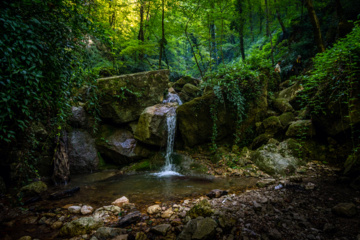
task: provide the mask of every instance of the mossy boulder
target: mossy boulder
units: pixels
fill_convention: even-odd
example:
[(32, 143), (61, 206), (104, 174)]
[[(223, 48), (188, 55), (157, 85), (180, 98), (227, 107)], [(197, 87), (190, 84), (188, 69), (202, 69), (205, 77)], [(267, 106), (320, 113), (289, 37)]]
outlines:
[[(196, 98), (182, 105), (177, 108), (177, 118), (179, 125), (179, 131), (184, 142), (186, 146), (191, 147), (203, 143), (210, 142), (213, 131), (213, 122), (210, 109), (211, 104), (214, 104), (215, 96), (212, 92), (201, 97)], [(217, 115), (217, 120), (216, 124), (217, 128), (217, 139), (220, 139), (231, 133), (234, 121), (231, 114), (228, 109), (222, 107), (218, 108)]]
[(191, 217), (192, 219), (200, 216), (203, 217), (209, 217), (213, 215), (214, 211), (211, 206), (208, 200), (204, 199), (195, 205), (187, 212), (187, 216)]
[(291, 101), (293, 101), (296, 97), (298, 93), (304, 89), (302, 85), (301, 85), (299, 81), (296, 82), (296, 83), (289, 87), (283, 90), (279, 93), (278, 97), (281, 98), (285, 99), (290, 102)]
[(290, 104), (285, 98), (277, 98), (273, 100), (273, 106), (282, 113), (286, 112), (290, 112), (294, 111), (293, 107)]
[(188, 76), (186, 76), (182, 78), (175, 82), (176, 83), (172, 86), (177, 92), (181, 92), (183, 88), (186, 84), (193, 84), (191, 85), (197, 86), (200, 82), (199, 80)]
[(61, 229), (59, 233), (60, 236), (64, 236), (73, 237), (85, 234), (88, 234), (104, 225), (104, 222), (100, 220), (96, 220), (92, 217), (82, 217), (84, 218), (80, 218), (68, 223), (65, 223), (63, 227)]
[(269, 140), (270, 139), (274, 137), (275, 136), (271, 133), (265, 133), (263, 134), (262, 134), (256, 137), (253, 141), (251, 145), (251, 149), (256, 149), (267, 143)]
[(188, 83), (186, 84), (185, 84), (180, 93), (179, 96), (183, 102), (187, 102), (191, 100), (200, 95), (201, 92), (199, 88), (192, 84)]
[(40, 181), (36, 181), (38, 182), (34, 182), (21, 188), (19, 194), (17, 195), (24, 196), (35, 196), (40, 194), (46, 191), (47, 190), (47, 186), (44, 182)]
[(281, 125), (285, 128), (289, 126), (291, 122), (295, 120), (295, 115), (291, 112), (286, 112), (279, 116), (279, 118)]
[(161, 70), (157, 71), (145, 72), (98, 79), (98, 88), (101, 93), (99, 101), (101, 108), (101, 113), (100, 111), (101, 118), (118, 124), (127, 123), (138, 119), (140, 115), (145, 108), (162, 102), (164, 93), (168, 89), (169, 77), (169, 70)]
[(281, 123), (278, 117), (274, 116), (268, 118), (263, 121), (263, 125), (267, 133), (277, 133), (282, 127)]
[(175, 103), (170, 103), (166, 104), (159, 104), (149, 107), (144, 110), (140, 116), (136, 129), (135, 134), (135, 138), (140, 141), (147, 144), (158, 146), (166, 146), (168, 133), (167, 128), (167, 116), (170, 114), (175, 114), (175, 110), (178, 104)]
[(303, 163), (299, 158), (295, 157), (297, 151), (290, 146), (289, 139), (278, 144), (271, 142), (261, 147), (252, 153), (251, 156), (252, 161), (263, 171), (271, 175), (276, 174), (289, 174), (293, 173), (296, 168)]
[(134, 160), (146, 158), (151, 154), (150, 150), (148, 149), (136, 140), (131, 132), (125, 129), (118, 128), (108, 125), (102, 125), (99, 131), (99, 135), (96, 140), (96, 145), (98, 150), (102, 155), (109, 159), (113, 162), (122, 165), (127, 164), (133, 162)]
[(311, 120), (297, 120), (299, 121), (292, 122), (287, 131), (286, 134), (287, 137), (301, 137), (305, 136), (306, 137), (310, 137), (315, 136), (316, 132)]
[(73, 129), (68, 136), (68, 143), (69, 157), (70, 169), (71, 173), (80, 173), (91, 172), (97, 170), (99, 164), (99, 160), (95, 143), (95, 139), (86, 131), (81, 129)]

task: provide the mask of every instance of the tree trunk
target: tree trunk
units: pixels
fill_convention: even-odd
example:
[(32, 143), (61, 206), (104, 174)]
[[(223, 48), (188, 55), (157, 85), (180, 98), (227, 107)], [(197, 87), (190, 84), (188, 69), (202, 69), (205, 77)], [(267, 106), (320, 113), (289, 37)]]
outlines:
[(260, 0), (258, 13), (259, 15), (259, 36), (262, 32), (262, 27), (263, 17), (263, 13), (261, 5), (261, 1)]
[(162, 0), (162, 38), (160, 42), (160, 46), (159, 63), (159, 69), (161, 69), (161, 67), (162, 55), (165, 43), (165, 39), (164, 24), (164, 7), (165, 3), (163, 2), (166, 0)]
[(270, 37), (270, 33), (269, 20), (269, 10), (267, 0), (265, 0), (266, 14), (266, 34), (269, 38)]
[(67, 134), (64, 130), (61, 135), (63, 136), (61, 137), (60, 138), (59, 136), (55, 154), (54, 155), (54, 171), (52, 179), (56, 185), (61, 184), (62, 184), (66, 185), (69, 181), (70, 176), (69, 161), (68, 155), (67, 138)]
[(321, 31), (320, 24), (313, 6), (312, 1), (313, 0), (305, 0), (306, 8), (307, 8), (311, 23), (313, 27), (314, 36), (315, 38), (315, 42), (318, 48), (318, 50), (320, 53), (325, 51), (325, 47), (323, 41)]
[(253, 21), (253, 13), (252, 4), (251, 0), (248, 0), (249, 12), (249, 22), (250, 26), (251, 38), (251, 42), (255, 41), (254, 40)]
[[(276, 16), (278, 20), (282, 30), (284, 37), (286, 34), (286, 29), (280, 15), (279, 7), (277, 6), (275, 6), (276, 12)], [(275, 5), (276, 4), (276, 0), (274, 0)]]
[[(143, 45), (144, 41), (144, 30), (143, 26), (144, 10), (144, 3), (142, 0), (140, 3), (140, 21), (139, 28), (140, 26), (138, 37), (138, 41), (139, 39), (142, 43)], [(142, 59), (143, 61), (144, 54), (142, 50), (141, 51), (139, 55), (140, 62)]]
[(244, 60), (245, 62), (245, 58), (244, 41), (244, 36), (243, 32), (244, 26), (243, 9), (243, 4), (242, 0), (237, 0), (236, 4), (236, 8), (238, 12), (239, 16), (239, 23), (238, 27), (240, 42), (240, 50), (243, 62)]

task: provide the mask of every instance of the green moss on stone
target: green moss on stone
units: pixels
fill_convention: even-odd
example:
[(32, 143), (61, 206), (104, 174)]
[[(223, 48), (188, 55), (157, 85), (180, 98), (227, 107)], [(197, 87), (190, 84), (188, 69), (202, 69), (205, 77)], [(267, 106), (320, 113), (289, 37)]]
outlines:
[(196, 218), (200, 216), (205, 217), (209, 217), (213, 215), (214, 211), (211, 207), (210, 203), (205, 199), (204, 199), (190, 209), (191, 210), (187, 212), (187, 215), (191, 217), (192, 219)]

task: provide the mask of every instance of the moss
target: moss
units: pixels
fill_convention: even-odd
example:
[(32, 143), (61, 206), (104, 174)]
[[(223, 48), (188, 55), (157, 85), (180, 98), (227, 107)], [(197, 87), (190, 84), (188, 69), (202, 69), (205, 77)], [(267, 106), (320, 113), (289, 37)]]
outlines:
[(279, 118), (275, 116), (272, 116), (268, 118), (263, 121), (263, 124), (266, 130), (267, 129), (271, 128), (273, 129), (277, 129), (281, 127), (281, 124)]
[(151, 170), (151, 165), (149, 160), (144, 160), (146, 161), (142, 161), (134, 164), (130, 167), (130, 170), (135, 171), (147, 171)]
[(278, 98), (273, 101), (273, 103), (274, 107), (280, 111), (283, 112), (292, 112), (293, 110), (293, 108), (287, 100), (283, 98)]
[(267, 143), (269, 140), (269, 139), (273, 138), (274, 135), (270, 133), (265, 133), (263, 134), (262, 134), (255, 138), (252, 143), (251, 146), (252, 149), (256, 149)]
[(214, 211), (211, 207), (210, 203), (205, 199), (204, 199), (190, 209), (187, 213), (187, 215), (193, 219), (198, 217), (200, 216), (205, 217), (209, 217), (213, 215)]
[(292, 121), (294, 121), (295, 117), (293, 113), (291, 112), (286, 112), (288, 113), (283, 113), (280, 117), (279, 115), (279, 119), (281, 123), (281, 124), (283, 127), (287, 127), (290, 123)]

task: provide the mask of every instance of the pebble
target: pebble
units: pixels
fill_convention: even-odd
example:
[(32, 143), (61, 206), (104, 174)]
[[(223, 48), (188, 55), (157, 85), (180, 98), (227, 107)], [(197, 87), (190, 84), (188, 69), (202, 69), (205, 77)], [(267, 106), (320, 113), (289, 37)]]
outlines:
[(81, 212), (81, 207), (79, 206), (71, 206), (67, 208), (69, 209), (68, 210), (70, 213), (77, 214)]
[(53, 230), (58, 229), (61, 227), (62, 227), (63, 223), (59, 221), (54, 222), (51, 226), (51, 229), (55, 229)]
[(86, 205), (85, 205), (81, 207), (81, 213), (84, 215), (90, 214), (94, 211), (93, 207)]
[(161, 212), (161, 207), (158, 205), (151, 205), (153, 206), (149, 206), (147, 209), (147, 213), (151, 215), (154, 214)]
[(162, 216), (160, 217), (165, 218), (170, 218), (174, 213), (172, 210), (172, 208), (170, 208), (168, 209), (160, 215)]

